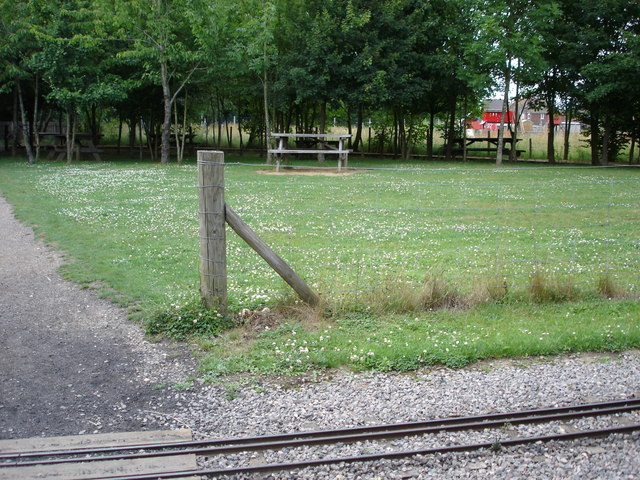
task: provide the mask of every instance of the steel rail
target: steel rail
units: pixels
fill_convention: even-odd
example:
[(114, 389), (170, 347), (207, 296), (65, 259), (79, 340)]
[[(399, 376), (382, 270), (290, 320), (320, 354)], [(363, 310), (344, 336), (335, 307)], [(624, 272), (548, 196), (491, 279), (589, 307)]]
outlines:
[[(520, 424), (548, 422), (588, 416), (601, 416), (627, 412), (640, 408), (640, 398), (626, 401), (607, 402), (569, 407), (559, 407), (550, 409), (494, 414), (482, 416), (462, 417), (411, 423), (360, 427), (340, 430), (309, 432), (298, 434), (277, 435), (268, 437), (247, 437), (238, 439), (190, 442), (181, 442), (170, 444), (157, 444), (163, 448), (128, 446), (124, 447), (66, 450), (56, 452), (64, 452), (65, 458), (59, 458), (62, 454), (57, 453), (54, 457), (26, 460), (18, 454), (13, 454), (13, 462), (1, 463), (0, 467), (42, 465), (86, 462), (106, 460), (122, 460), (171, 456), (187, 454), (208, 455), (235, 453), (249, 450), (254, 451), (336, 443), (350, 443), (366, 440), (376, 440), (437, 433), (444, 431), (453, 431), (496, 428), (509, 424)], [(121, 453), (121, 451), (144, 450), (133, 453)], [(78, 456), (89, 454), (99, 455), (94, 457)]]
[(487, 449), (499, 450), (503, 448), (516, 446), (539, 442), (562, 441), (590, 437), (597, 437), (615, 434), (626, 434), (640, 429), (640, 424), (629, 425), (602, 429), (581, 431), (562, 434), (520, 438), (490, 442), (412, 450), (381, 453), (356, 456), (327, 458), (300, 462), (270, 464), (222, 469), (207, 469), (169, 472), (162, 473), (100, 477), (83, 477), (82, 480), (164, 480), (195, 476), (217, 477), (216, 476), (292, 470), (317, 466), (344, 463), (357, 463), (381, 460), (390, 460), (415, 456), (462, 452)]
[(459, 423), (466, 423), (506, 419), (518, 416), (529, 416), (546, 415), (558, 413), (602, 409), (631, 406), (640, 406), (640, 398), (632, 398), (625, 400), (619, 400), (541, 409), (531, 409), (515, 412), (497, 413), (459, 417), (453, 417), (415, 422), (354, 427), (339, 429), (301, 432), (253, 437), (236, 437), (168, 443), (145, 443), (107, 447), (92, 447), (68, 449), (60, 449), (48, 451), (31, 451), (0, 454), (0, 460), (92, 454), (122, 452), (143, 449), (156, 450), (182, 448), (192, 448), (216, 446), (249, 444), (261, 441), (281, 441), (329, 436), (348, 435), (361, 433), (410, 429), (414, 428), (451, 425)]

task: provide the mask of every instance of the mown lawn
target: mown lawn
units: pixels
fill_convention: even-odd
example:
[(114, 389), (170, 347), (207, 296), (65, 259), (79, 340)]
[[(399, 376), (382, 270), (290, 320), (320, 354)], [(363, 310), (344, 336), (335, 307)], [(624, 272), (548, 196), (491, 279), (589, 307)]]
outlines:
[[(228, 250), (230, 304), (232, 312), (288, 305), (287, 313), (254, 315), (248, 325), (232, 329), (219, 336), (200, 336), (197, 341), (209, 354), (202, 367), (210, 373), (299, 371), (347, 365), (357, 369), (405, 370), (436, 363), (457, 366), (479, 359), (506, 356), (544, 355), (579, 350), (616, 350), (640, 346), (639, 267), (640, 169), (603, 169), (509, 165), (499, 169), (484, 163), (465, 164), (350, 160), (350, 165), (361, 169), (344, 176), (273, 174), (255, 158), (227, 156), (226, 201), (321, 294), (325, 314), (306, 311), (292, 300), (291, 292), (270, 268), (230, 232)], [(49, 161), (30, 166), (21, 160), (1, 159), (0, 189), (20, 218), (67, 255), (64, 275), (130, 307), (133, 315), (146, 321), (164, 311), (174, 334), (180, 336), (193, 329), (210, 334), (219, 330), (199, 327), (218, 318), (204, 314), (197, 305), (198, 275), (198, 214), (195, 164), (160, 166), (155, 164), (124, 161), (78, 163), (69, 166)], [(295, 162), (314, 168), (317, 162)]]

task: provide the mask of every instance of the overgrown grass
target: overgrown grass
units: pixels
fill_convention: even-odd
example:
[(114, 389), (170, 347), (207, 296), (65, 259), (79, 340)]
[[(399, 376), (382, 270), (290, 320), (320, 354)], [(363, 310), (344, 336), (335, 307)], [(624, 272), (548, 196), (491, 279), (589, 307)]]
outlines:
[[(346, 365), (356, 369), (405, 370), (435, 363), (457, 366), (477, 359), (518, 355), (544, 355), (568, 351), (622, 349), (640, 345), (640, 317), (637, 300), (640, 245), (637, 238), (640, 171), (636, 169), (544, 168), (521, 166), (498, 169), (489, 164), (406, 163), (350, 160), (361, 172), (337, 177), (263, 174), (267, 167), (231, 166), (226, 169), (228, 203), (323, 296), (323, 312), (314, 312), (313, 321), (301, 320), (290, 311), (306, 309), (290, 300), (291, 292), (264, 263), (230, 232), (228, 244), (231, 310), (272, 308), (284, 303), (289, 309), (260, 332), (247, 325), (215, 337), (230, 326), (230, 318), (203, 310), (198, 301), (198, 233), (196, 171), (193, 161), (181, 166), (118, 161), (64, 165), (52, 162), (29, 166), (23, 161), (4, 159), (0, 161), (0, 190), (15, 207), (16, 214), (68, 257), (62, 272), (70, 279), (93, 288), (131, 308), (133, 315), (146, 320), (150, 333), (183, 338), (198, 333), (202, 346), (211, 352), (203, 368), (210, 373), (247, 372), (295, 372)], [(227, 162), (258, 162), (256, 158), (227, 156)], [(314, 168), (316, 162), (300, 162)]]
[(248, 337), (246, 328), (231, 331), (215, 339), (201, 340), (200, 346), (210, 352), (202, 365), (203, 371), (211, 375), (223, 375), (240, 372), (263, 373), (298, 373), (316, 369), (333, 368), (348, 365), (355, 370), (406, 371), (437, 364), (458, 367), (483, 359), (510, 357), (542, 356), (581, 351), (617, 351), (640, 346), (640, 305), (636, 301), (608, 302), (593, 300), (567, 304), (485, 304), (471, 310), (459, 311), (441, 310), (416, 314), (391, 314), (381, 315), (369, 312), (351, 312), (312, 326), (293, 321)]

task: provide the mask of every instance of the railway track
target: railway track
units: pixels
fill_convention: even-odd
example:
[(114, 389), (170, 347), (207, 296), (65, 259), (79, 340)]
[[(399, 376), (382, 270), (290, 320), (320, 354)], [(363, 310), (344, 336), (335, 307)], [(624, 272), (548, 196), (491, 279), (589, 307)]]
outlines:
[[(625, 400), (505, 413), (450, 418), (416, 422), (254, 437), (233, 438), (163, 443), (152, 443), (101, 448), (82, 448), (0, 454), (0, 477), (12, 478), (11, 472), (15, 472), (17, 479), (21, 468), (35, 465), (43, 467), (55, 465), (81, 463), (85, 465), (106, 460), (119, 460), (124, 461), (176, 456), (191, 454), (201, 457), (222, 456), (243, 452), (256, 452), (268, 450), (278, 450), (319, 445), (331, 445), (370, 441), (383, 441), (391, 439), (448, 432), (498, 429), (507, 425), (517, 425), (560, 421), (625, 413), (640, 409), (640, 399)], [(282, 463), (221, 468), (204, 468), (193, 470), (168, 471), (163, 473), (115, 476), (107, 477), (86, 475), (81, 480), (140, 480), (190, 478), (211, 478), (227, 475), (293, 470), (313, 466), (404, 458), (413, 456), (500, 448), (542, 442), (629, 433), (640, 429), (640, 424), (631, 424), (598, 429), (528, 437), (501, 439), (485, 442), (379, 453)]]

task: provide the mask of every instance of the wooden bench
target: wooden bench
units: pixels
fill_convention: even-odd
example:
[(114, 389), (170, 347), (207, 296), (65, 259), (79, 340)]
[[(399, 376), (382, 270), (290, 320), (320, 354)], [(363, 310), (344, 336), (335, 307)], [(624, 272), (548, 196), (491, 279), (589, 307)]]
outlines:
[[(498, 151), (498, 147), (467, 147), (466, 150), (468, 152), (485, 152), (489, 153)], [(461, 154), (464, 152), (463, 148), (458, 147), (453, 149), (453, 154)], [(503, 155), (509, 155), (511, 150), (508, 148), (503, 148)], [(516, 150), (516, 156), (519, 156), (526, 151), (524, 150)]]
[[(338, 171), (347, 167), (349, 150), (344, 148), (344, 142), (352, 136), (348, 134), (312, 134), (290, 133), (273, 133), (269, 135), (277, 141), (277, 148), (268, 150), (269, 153), (276, 155), (276, 171), (279, 171), (281, 162), (284, 155), (291, 154), (334, 154), (338, 155)], [(284, 142), (290, 138), (296, 139), (296, 148), (288, 148)], [(320, 148), (310, 148), (316, 145)]]
[[(103, 152), (94, 143), (94, 135), (86, 133), (76, 133), (73, 151), (76, 156), (76, 161), (80, 160), (81, 154), (91, 154), (96, 161), (101, 161), (100, 153)], [(40, 148), (47, 150), (47, 160), (51, 159), (57, 153), (56, 160), (61, 160), (65, 157), (67, 152), (66, 139), (66, 135), (58, 133), (45, 132), (39, 134), (43, 138), (51, 138), (56, 142), (52, 144), (41, 144)]]
[[(466, 146), (466, 152), (485, 152), (490, 153), (498, 151), (498, 138), (488, 136), (486, 137), (453, 138), (453, 142), (455, 146), (452, 151), (455, 154), (460, 154), (464, 152), (464, 146)], [(509, 155), (514, 143), (514, 139), (510, 137), (504, 137), (502, 150), (504, 155)], [(520, 154), (525, 152), (525, 150), (516, 150), (516, 155), (520, 157)], [(474, 145), (483, 144), (486, 143), (486, 146), (472, 146)], [(515, 142), (522, 141), (518, 137)]]

